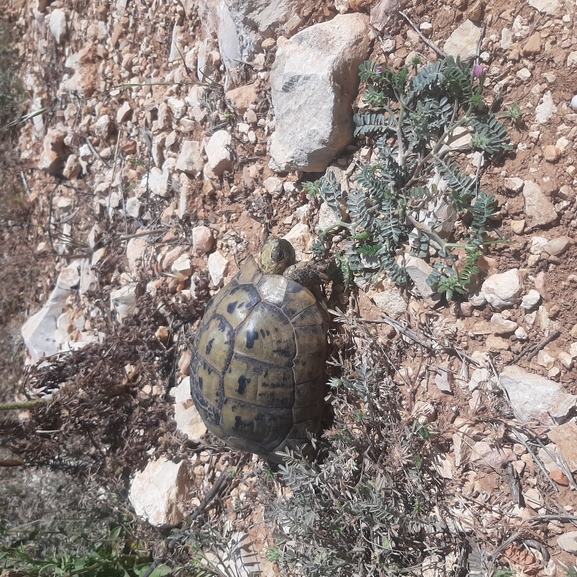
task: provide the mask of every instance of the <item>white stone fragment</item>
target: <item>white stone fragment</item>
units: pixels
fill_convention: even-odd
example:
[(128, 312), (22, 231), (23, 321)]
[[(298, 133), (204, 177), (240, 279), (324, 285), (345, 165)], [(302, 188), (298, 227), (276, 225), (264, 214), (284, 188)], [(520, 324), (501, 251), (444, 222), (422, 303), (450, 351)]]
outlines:
[(171, 268), (172, 273), (181, 277), (190, 277), (192, 273), (192, 266), (190, 258), (187, 254), (182, 254), (172, 263)]
[(214, 238), (211, 229), (206, 226), (197, 226), (192, 229), (192, 235), (193, 251), (200, 256), (209, 252), (212, 250), (214, 243)]
[(528, 0), (529, 5), (533, 7), (540, 12), (544, 13), (550, 16), (559, 16), (562, 10), (563, 6), (562, 2), (559, 0)]
[(512, 269), (505, 272), (492, 275), (486, 279), (482, 286), (481, 290), (487, 302), (491, 305), (494, 310), (499, 311), (510, 308), (518, 303), (522, 289), (521, 280), (518, 269)]
[(209, 255), (208, 260), (208, 270), (213, 284), (217, 287), (221, 285), (228, 269), (228, 261), (219, 251), (215, 251)]
[(482, 28), (478, 26), (469, 20), (467, 20), (457, 28), (449, 37), (444, 46), (444, 52), (456, 58), (458, 55), (464, 61), (472, 60), (476, 55), (479, 42), (482, 32)]
[(137, 283), (132, 283), (111, 292), (110, 295), (111, 310), (115, 311), (120, 322), (125, 318), (133, 314), (136, 310), (136, 301)]
[(276, 171), (296, 169), (311, 172), (324, 171), (330, 162), (353, 138), (352, 104), (357, 94), (359, 65), (367, 58), (370, 45), (369, 16), (358, 13), (338, 15), (330, 21), (317, 24), (304, 29), (289, 40), (279, 44), (276, 58), (270, 73), (271, 94), (276, 120), (276, 128), (271, 138), (271, 167)]
[(541, 300), (541, 296), (539, 292), (534, 289), (530, 289), (527, 294), (523, 296), (520, 307), (528, 311), (534, 308), (539, 304)]
[(53, 35), (55, 39), (57, 44), (61, 44), (65, 38), (67, 33), (67, 23), (66, 14), (63, 10), (59, 8), (55, 8), (51, 13), (49, 19), (49, 24), (50, 30)]
[(176, 525), (182, 521), (188, 506), (194, 484), (194, 476), (187, 461), (183, 460), (179, 463), (171, 462), (165, 456), (149, 463), (144, 470), (135, 474), (130, 485), (129, 498), (137, 515), (145, 519), (151, 524), (157, 527)]
[(190, 141), (186, 140), (182, 142), (182, 147), (175, 166), (176, 169), (196, 176), (202, 173), (204, 165), (204, 159), (202, 153), (202, 144), (197, 141)]
[(559, 547), (563, 550), (572, 554), (577, 554), (577, 531), (570, 531), (565, 533), (557, 538), (557, 543)]
[(233, 167), (231, 146), (232, 142), (232, 136), (227, 130), (217, 130), (211, 137), (206, 145), (205, 151), (208, 158), (208, 165), (216, 177), (220, 176), (226, 171), (232, 171)]
[(553, 101), (551, 91), (547, 91), (544, 95), (540, 104), (535, 108), (536, 116), (536, 122), (540, 124), (544, 124), (548, 123), (551, 118), (556, 114), (557, 108)]
[(506, 390), (513, 409), (517, 417), (523, 422), (534, 420), (546, 426), (556, 425), (556, 419), (563, 419), (569, 410), (577, 403), (577, 397), (568, 394), (560, 384), (537, 374), (531, 373), (518, 366), (511, 365), (504, 368), (500, 375), (501, 384)]
[(171, 393), (174, 398), (175, 418), (178, 430), (182, 431), (191, 441), (197, 441), (206, 433), (207, 429), (192, 400), (190, 389), (190, 377), (184, 377), (178, 386), (172, 389)]

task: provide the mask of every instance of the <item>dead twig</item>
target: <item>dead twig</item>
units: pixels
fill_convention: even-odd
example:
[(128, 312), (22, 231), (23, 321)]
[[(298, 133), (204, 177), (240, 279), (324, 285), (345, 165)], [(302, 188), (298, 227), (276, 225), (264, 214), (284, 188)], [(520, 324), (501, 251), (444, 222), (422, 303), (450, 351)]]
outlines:
[(433, 43), (426, 38), (417, 27), (403, 11), (399, 11), (399, 13), (415, 31), (427, 46), (437, 53), (440, 57), (445, 58), (447, 55)]
[(560, 336), (561, 333), (559, 331), (555, 330), (536, 345), (529, 344), (513, 359), (513, 363), (515, 363), (526, 354), (529, 353), (527, 360), (530, 360), (536, 356), (540, 350), (544, 348), (548, 344)]

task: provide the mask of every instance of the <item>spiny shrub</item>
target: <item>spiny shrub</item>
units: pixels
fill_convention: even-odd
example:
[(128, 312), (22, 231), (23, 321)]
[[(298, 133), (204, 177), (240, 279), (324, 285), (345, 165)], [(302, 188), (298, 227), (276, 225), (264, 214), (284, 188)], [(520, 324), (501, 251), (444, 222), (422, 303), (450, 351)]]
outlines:
[[(416, 60), (410, 70), (406, 68), (397, 72), (368, 61), (361, 65), (360, 78), (367, 85), (364, 98), (368, 111), (354, 115), (356, 136), (376, 139), (376, 157), (361, 167), (356, 176), (356, 184), (347, 191), (330, 171), (316, 183), (307, 187), (309, 194), (320, 196), (337, 215), (346, 214), (344, 218), (322, 232), (316, 244), (317, 253), (325, 255), (328, 237), (338, 231), (345, 231), (344, 249), (337, 257), (345, 280), (359, 280), (366, 283), (378, 282), (385, 273), (398, 284), (405, 284), (408, 279), (402, 256), (410, 246), (411, 254), (429, 261), (434, 268), (427, 281), (432, 288), (450, 298), (456, 293), (466, 294), (470, 281), (478, 272), (478, 265), (490, 220), (495, 211), (495, 198), (479, 188), (480, 167), (474, 176), (467, 175), (456, 160), (463, 152), (479, 151), (483, 162), (511, 149), (506, 128), (485, 105), (483, 99), (483, 74), (481, 66), (473, 68), (457, 59), (447, 57), (440, 61), (423, 66)], [(459, 242), (450, 242), (452, 234), (440, 231), (444, 222), (454, 223), (458, 218), (461, 224)]]

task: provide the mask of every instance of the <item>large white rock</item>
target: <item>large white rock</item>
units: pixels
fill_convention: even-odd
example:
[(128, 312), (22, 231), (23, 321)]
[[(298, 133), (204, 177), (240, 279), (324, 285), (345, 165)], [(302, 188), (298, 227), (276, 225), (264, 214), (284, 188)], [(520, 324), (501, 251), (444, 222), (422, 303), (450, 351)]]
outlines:
[(540, 375), (531, 373), (515, 365), (509, 365), (500, 373), (500, 381), (506, 391), (515, 414), (523, 423), (535, 420), (542, 424), (549, 426), (557, 424), (557, 419), (563, 419), (577, 402), (577, 397), (567, 393), (561, 385)]
[(205, 150), (208, 160), (208, 165), (216, 177), (220, 176), (226, 171), (231, 171), (233, 167), (231, 146), (232, 142), (232, 136), (227, 130), (219, 130), (212, 135), (206, 145)]
[(204, 165), (204, 160), (202, 154), (202, 146), (200, 142), (196, 141), (187, 141), (183, 141), (181, 151), (176, 162), (176, 169), (196, 176), (202, 172)]
[(481, 292), (487, 302), (491, 305), (494, 310), (499, 311), (513, 306), (519, 302), (522, 291), (522, 287), (521, 280), (518, 269), (512, 269), (503, 273), (494, 274), (486, 279), (481, 288)]
[(177, 429), (186, 435), (191, 441), (197, 441), (206, 433), (207, 429), (194, 404), (191, 396), (190, 387), (190, 377), (185, 377), (178, 386), (173, 389), (171, 393), (175, 400), (174, 406)]
[(49, 26), (52, 33), (57, 43), (59, 44), (65, 39), (67, 31), (67, 26), (66, 13), (62, 9), (56, 8), (51, 12), (49, 20)]
[(557, 539), (557, 543), (560, 548), (568, 552), (573, 554), (577, 554), (577, 531), (571, 531), (560, 535)]
[(556, 221), (558, 216), (553, 204), (542, 191), (539, 185), (533, 181), (525, 181), (522, 194), (525, 202), (525, 213), (527, 217), (528, 224), (531, 228), (545, 226)]
[(214, 0), (198, 0), (198, 12), (201, 21), (209, 34), (217, 33), (219, 49), (224, 65), (228, 70), (239, 66), (239, 61), (251, 61), (254, 54), (258, 50), (263, 39), (274, 36), (276, 31), (296, 13), (303, 0), (222, 0), (218, 2)]
[(528, 0), (529, 4), (540, 12), (544, 13), (551, 16), (559, 16), (562, 9), (563, 4), (560, 0)]
[(192, 471), (187, 461), (175, 463), (162, 456), (158, 459), (150, 462), (142, 472), (137, 472), (132, 480), (129, 492), (129, 499), (137, 515), (147, 520), (150, 524), (159, 527), (178, 524), (183, 520), (194, 484)]
[(447, 54), (456, 58), (459, 56), (462, 61), (472, 60), (476, 56), (478, 44), (482, 33), (482, 28), (478, 26), (469, 20), (467, 20), (462, 24), (453, 32), (444, 45), (444, 50)]
[(44, 357), (48, 357), (57, 353), (62, 349), (62, 342), (57, 338), (58, 320), (64, 310), (66, 301), (80, 281), (79, 268), (79, 261), (75, 261), (61, 271), (57, 280), (56, 285), (42, 309), (30, 317), (23, 325), (21, 331), (22, 336), (32, 361), (35, 363)]
[(307, 28), (279, 46), (270, 76), (272, 100), (276, 119), (276, 128), (271, 138), (271, 167), (275, 170), (282, 171), (295, 169), (312, 172), (322, 172), (338, 153), (351, 141), (353, 134), (352, 104), (357, 95), (359, 81), (358, 74), (360, 64), (367, 58), (370, 45), (370, 30), (368, 16), (358, 13), (335, 16), (333, 20)]

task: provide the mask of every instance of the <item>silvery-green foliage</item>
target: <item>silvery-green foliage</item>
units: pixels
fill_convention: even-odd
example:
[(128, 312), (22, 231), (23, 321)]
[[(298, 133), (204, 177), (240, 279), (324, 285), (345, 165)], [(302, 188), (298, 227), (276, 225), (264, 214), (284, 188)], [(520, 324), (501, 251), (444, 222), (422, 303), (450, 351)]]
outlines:
[[(479, 248), (484, 244), (490, 218), (495, 210), (495, 198), (479, 188), (480, 170), (473, 177), (466, 174), (457, 160), (457, 154), (475, 149), (487, 160), (510, 149), (506, 127), (483, 104), (483, 79), (458, 58), (447, 57), (437, 62), (421, 66), (415, 61), (412, 68), (396, 72), (371, 62), (361, 64), (360, 77), (366, 83), (365, 100), (369, 110), (354, 116), (356, 137), (374, 137), (378, 156), (357, 170), (355, 186), (345, 192), (332, 173), (320, 179), (319, 194), (338, 215), (345, 206), (349, 218), (321, 233), (319, 252), (325, 239), (338, 228), (348, 235), (344, 251), (336, 259), (346, 263), (345, 280), (361, 279), (365, 282), (378, 282), (386, 272), (398, 284), (404, 284), (408, 278), (398, 257), (410, 245), (419, 257), (428, 259), (435, 268), (428, 282), (434, 289), (445, 293), (450, 298), (455, 293), (465, 293), (469, 282), (474, 275), (472, 259), (482, 254)], [(435, 232), (435, 223), (417, 227), (415, 223), (422, 223), (422, 208), (440, 200), (448, 204), (461, 215), (469, 215), (464, 221), (472, 223), (459, 239), (440, 239)], [(457, 249), (465, 249), (469, 268), (464, 276), (456, 267)], [(435, 172), (448, 184), (442, 190), (428, 182)], [(467, 134), (471, 137), (466, 145), (450, 148), (450, 141)], [(443, 246), (443, 254), (428, 250), (431, 239), (433, 247)]]

